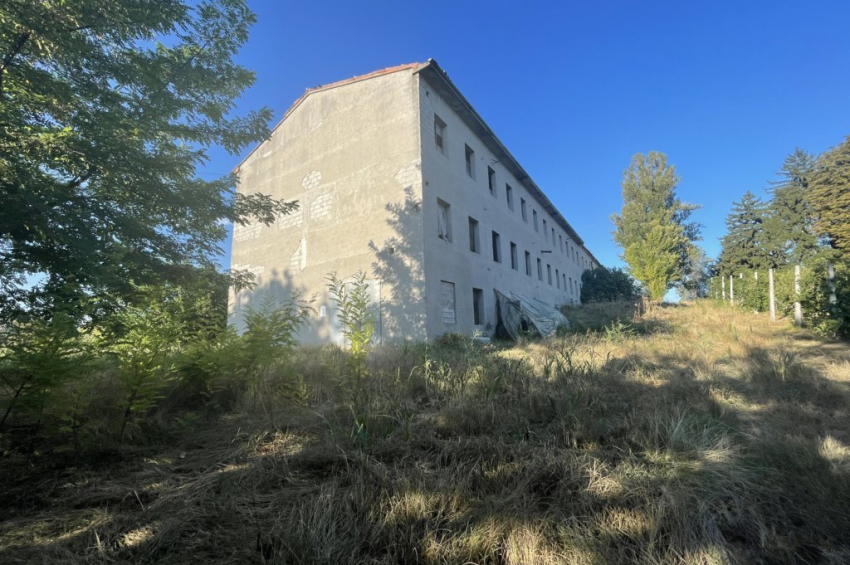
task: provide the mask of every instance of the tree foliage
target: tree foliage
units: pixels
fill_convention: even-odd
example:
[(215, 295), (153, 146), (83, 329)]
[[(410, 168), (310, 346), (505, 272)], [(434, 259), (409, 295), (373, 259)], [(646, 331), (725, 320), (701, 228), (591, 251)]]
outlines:
[[(223, 223), (273, 222), (278, 214), (289, 212), (295, 204), (277, 201), (264, 194), (236, 195), (233, 176), (203, 181), (195, 172), (208, 160), (207, 147), (219, 144), (232, 153), (265, 138), (271, 111), (265, 108), (242, 116), (233, 116), (234, 101), (254, 80), (253, 73), (232, 61), (255, 18), (243, 0), (77, 0), (70, 2), (11, 0), (0, 4), (0, 196), (0, 311), (7, 319), (22, 310), (64, 310), (89, 315), (133, 297), (136, 288), (168, 282), (177, 283), (213, 273), (214, 258), (226, 233)], [(27, 284), (30, 274), (42, 275), (38, 285)]]
[(768, 256), (765, 238), (765, 226), (767, 207), (763, 202), (751, 192), (747, 191), (743, 196), (740, 202), (734, 202), (732, 210), (726, 219), (727, 234), (721, 239), (722, 247), (720, 258), (721, 272), (728, 275), (737, 273), (742, 269), (758, 269), (766, 267), (770, 261)]
[(816, 231), (827, 239), (830, 245), (838, 249), (845, 259), (850, 260), (850, 135), (842, 143), (821, 155), (817, 160), (815, 168), (811, 176), (809, 198), (812, 214), (815, 220)]
[(647, 155), (639, 154), (634, 156), (630, 165), (624, 172), (622, 184), (623, 205), (621, 213), (612, 217), (615, 225), (614, 239), (623, 250), (623, 257), (627, 264), (630, 272), (647, 290), (654, 301), (660, 301), (668, 289), (682, 278), (689, 259), (691, 244), (699, 237), (699, 225), (687, 220), (696, 206), (684, 203), (676, 195), (676, 188), (680, 180), (673, 166), (668, 164), (665, 154), (650, 151)]
[(771, 191), (772, 198), (769, 204), (767, 220), (765, 224), (765, 247), (775, 259), (777, 265), (784, 262), (801, 263), (810, 258), (817, 252), (818, 242), (814, 229), (814, 222), (809, 202), (809, 184), (815, 161), (814, 156), (797, 147), (785, 160), (778, 174), (782, 178), (773, 184)]
[(621, 300), (634, 300), (639, 294), (635, 282), (627, 273), (617, 268), (608, 269), (603, 266), (599, 266), (594, 269), (585, 270), (582, 274), (581, 297), (581, 303), (617, 301)]

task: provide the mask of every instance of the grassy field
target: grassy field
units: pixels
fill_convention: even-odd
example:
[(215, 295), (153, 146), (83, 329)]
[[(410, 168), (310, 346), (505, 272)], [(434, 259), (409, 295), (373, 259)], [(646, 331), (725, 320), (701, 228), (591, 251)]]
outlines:
[(512, 346), (479, 346), (457, 337), (432, 345), (403, 345), (372, 352), (362, 389), (354, 392), (335, 378), (335, 350), (302, 350), (295, 367), (305, 378), (307, 395), (298, 402), (260, 399), (227, 416), (182, 422), (182, 430), (140, 447), (50, 458), (9, 454), (0, 460), (0, 563), (416, 563), (591, 564), (850, 563), (850, 346), (821, 340), (761, 316), (703, 303), (665, 308), (636, 323), (616, 323), (598, 331)]

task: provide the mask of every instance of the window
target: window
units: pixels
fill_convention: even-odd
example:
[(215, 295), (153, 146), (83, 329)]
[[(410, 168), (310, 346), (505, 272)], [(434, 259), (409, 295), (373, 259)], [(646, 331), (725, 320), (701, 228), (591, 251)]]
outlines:
[(530, 252), (526, 251), (525, 254), (525, 269), (526, 273), (528, 276), (532, 276), (532, 269), (531, 256)]
[(569, 291), (571, 295), (573, 292), (573, 281), (572, 277), (569, 277)]
[(510, 242), (510, 250), (511, 268), (518, 271), (518, 251), (517, 246), (514, 242)]
[(441, 153), (445, 154), (445, 144), (446, 124), (440, 117), (435, 114), (434, 126), (435, 136), (435, 143), (437, 148)]
[(566, 275), (562, 273), (562, 289), (565, 291), (563, 292), (567, 292), (567, 282)]
[(556, 286), (559, 290), (561, 287), (560, 280), (560, 274), (558, 269), (555, 269), (555, 278)]
[(492, 245), (493, 259), (495, 262), (502, 263), (501, 255), (500, 234), (492, 230)]
[(543, 277), (542, 262), (540, 258), (537, 258), (536, 263), (537, 263), (537, 267), (538, 279), (543, 282)]
[(548, 238), (547, 237), (547, 220), (545, 219), (544, 218), (542, 222), (543, 226), (543, 231), (544, 239)]
[(479, 230), (479, 225), (478, 221), (471, 217), (469, 217), (469, 239), (470, 251), (477, 253), (480, 253)]
[(553, 248), (556, 244), (556, 237), (555, 230), (556, 229), (552, 228), (551, 232), (552, 238), (552, 240)]
[(454, 283), (446, 281), (441, 281), (441, 315), (443, 323), (447, 325), (452, 325), (456, 323), (455, 287)]
[(438, 200), (438, 237), (446, 241), (450, 242), (452, 241), (451, 218), (451, 208), (449, 204), (439, 199)]
[(506, 200), (508, 209), (512, 211), (514, 210), (513, 194), (513, 190), (510, 185), (506, 184), (505, 187)]
[(492, 168), (488, 166), (488, 188), (492, 196), (496, 198), (496, 173)]
[(558, 235), (559, 245), (560, 249), (562, 253), (564, 248), (563, 245), (563, 239), (561, 235), (560, 234)]
[(538, 222), (538, 215), (536, 210), (532, 210), (533, 220), (534, 231), (539, 231)]
[(484, 315), (483, 292), (481, 289), (473, 288), (473, 321), (474, 325), (479, 326), (484, 324)]
[(550, 264), (547, 264), (547, 276), (548, 284), (551, 286), (553, 284), (552, 279), (552, 269)]
[(522, 220), (526, 222), (528, 221), (527, 212), (527, 207), (525, 199), (521, 198), (521, 203), (520, 201), (521, 207), (521, 214)]
[(466, 171), (469, 177), (475, 179), (475, 168), (474, 151), (467, 145), (465, 145), (465, 157)]

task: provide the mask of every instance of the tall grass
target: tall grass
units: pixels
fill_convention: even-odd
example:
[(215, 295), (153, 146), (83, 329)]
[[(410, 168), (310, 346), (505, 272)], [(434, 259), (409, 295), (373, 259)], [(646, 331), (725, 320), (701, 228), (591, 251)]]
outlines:
[[(296, 349), (286, 360), (286, 373), (303, 382), (303, 397), (276, 396), (273, 423), (248, 401), (196, 420), (182, 431), (139, 446), (139, 452), (99, 453), (98, 459), (66, 459), (74, 468), (38, 456), (9, 453), (0, 462), (6, 480), (0, 502), (9, 511), (0, 523), (0, 561), (14, 563), (233, 563), (404, 563), (595, 564), (850, 563), (850, 426), (846, 417), (850, 391), (850, 347), (728, 308), (699, 302), (693, 306), (661, 309), (653, 318), (636, 323), (624, 318), (609, 328), (509, 346), (451, 336), (432, 344), (395, 344), (373, 349), (366, 359), (356, 403), (337, 371), (349, 353), (333, 347)], [(148, 418), (173, 422), (153, 409)]]

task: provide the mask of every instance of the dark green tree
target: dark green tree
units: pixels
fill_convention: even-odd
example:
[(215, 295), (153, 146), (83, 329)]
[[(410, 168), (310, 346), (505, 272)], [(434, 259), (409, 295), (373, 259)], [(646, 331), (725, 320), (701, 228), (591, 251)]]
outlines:
[(639, 154), (634, 156), (630, 165), (624, 172), (622, 184), (623, 205), (621, 213), (612, 217), (615, 226), (614, 239), (623, 250), (623, 257), (627, 264), (630, 272), (648, 291), (652, 300), (656, 302), (662, 300), (665, 293), (676, 282), (681, 280), (688, 262), (692, 244), (699, 237), (699, 225), (688, 221), (690, 215), (698, 206), (683, 203), (676, 195), (676, 188), (680, 180), (673, 166), (668, 164), (665, 154), (650, 151), (647, 155)]
[(772, 252), (772, 258), (778, 266), (785, 263), (801, 264), (815, 255), (818, 247), (818, 239), (815, 233), (814, 222), (809, 200), (809, 185), (815, 163), (814, 156), (798, 148), (787, 157), (779, 173), (781, 179), (773, 183), (771, 188), (772, 198), (768, 207), (768, 215), (765, 224), (765, 247)]
[(762, 201), (748, 190), (743, 196), (740, 202), (734, 202), (732, 210), (726, 218), (727, 234), (721, 239), (722, 247), (720, 258), (720, 271), (725, 274), (736, 274), (743, 270), (747, 271), (765, 268), (769, 262), (768, 252), (765, 246), (765, 226), (767, 207)]
[(633, 300), (640, 294), (635, 282), (626, 272), (617, 268), (610, 269), (600, 266), (592, 270), (588, 269), (582, 273), (581, 298), (581, 303), (614, 301), (619, 300)]
[[(203, 180), (195, 173), (208, 160), (207, 149), (216, 144), (233, 153), (268, 136), (269, 109), (233, 116), (234, 102), (254, 80), (253, 73), (232, 61), (255, 19), (243, 0), (75, 0), (71, 2), (8, 0), (0, 4), (0, 282), (0, 315), (8, 319), (23, 311), (62, 309), (80, 316), (132, 299), (136, 288), (165, 283), (177, 284), (214, 273), (214, 258), (226, 233), (225, 223), (271, 222), (294, 206), (262, 194), (236, 195), (234, 176)], [(41, 283), (31, 285), (33, 273)]]

